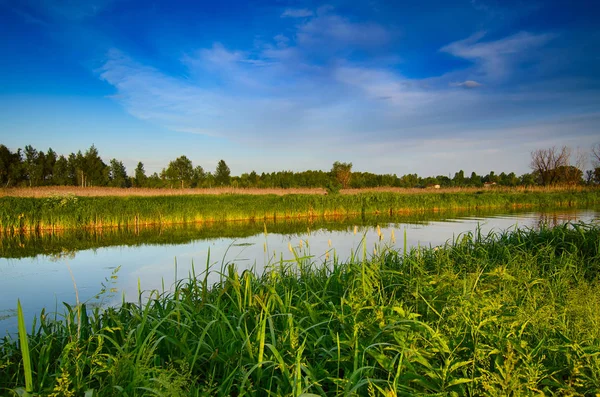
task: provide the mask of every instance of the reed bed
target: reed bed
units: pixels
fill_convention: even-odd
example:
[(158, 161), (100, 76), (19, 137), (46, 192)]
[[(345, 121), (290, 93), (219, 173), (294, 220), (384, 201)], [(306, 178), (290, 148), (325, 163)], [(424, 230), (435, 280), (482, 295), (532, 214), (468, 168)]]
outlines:
[(347, 216), (355, 214), (394, 214), (411, 212), (468, 209), (529, 207), (536, 208), (585, 206), (600, 202), (600, 190), (580, 191), (540, 191), (508, 192), (483, 191), (430, 194), (398, 194), (390, 192), (365, 193), (353, 195), (223, 195), (155, 196), (99, 197), (57, 196), (42, 198), (20, 197), (0, 197), (0, 232), (113, 227), (136, 227), (142, 225), (156, 225), (197, 222), (281, 219), (334, 216)]
[(444, 246), (395, 251), (384, 246), (359, 247), (349, 261), (340, 264), (333, 250), (325, 262), (315, 262), (306, 241), (290, 247), (294, 260), (273, 261), (261, 276), (249, 271), (238, 273), (234, 264), (222, 264), (219, 282), (207, 286), (207, 272), (191, 274), (168, 291), (140, 292), (140, 300), (104, 309), (83, 304), (65, 307), (64, 315), (43, 312), (27, 331), (21, 315), (19, 338), (5, 336), (0, 344), (0, 395), (102, 396), (215, 396), (417, 396), (524, 396), (528, 395), (593, 396), (600, 392), (600, 229), (599, 225), (569, 224), (550, 229), (520, 230), (498, 234), (465, 233)]
[[(119, 197), (138, 196), (174, 196), (207, 195), (239, 194), (246, 195), (276, 195), (280, 196), (292, 194), (317, 195), (325, 195), (328, 191), (323, 188), (243, 188), (229, 187), (173, 189), (161, 188), (127, 188), (105, 187), (49, 186), (41, 187), (0, 188), (0, 197), (43, 197), (64, 196), (97, 197), (115, 196)], [(366, 193), (377, 193), (390, 192), (402, 194), (429, 194), (452, 193), (474, 193), (482, 190), (500, 192), (575, 192), (594, 191), (595, 187), (563, 185), (556, 186), (519, 186), (515, 187), (493, 186), (483, 188), (469, 187), (445, 187), (440, 189), (426, 188), (407, 188), (391, 187), (359, 188), (340, 189), (340, 194), (352, 195)]]
[[(0, 258), (16, 258), (35, 257), (39, 255), (59, 256), (84, 250), (115, 246), (127, 246), (183, 244), (206, 239), (229, 238), (236, 239), (259, 235), (267, 228), (270, 233), (301, 236), (309, 230), (322, 230), (352, 232), (355, 226), (360, 233), (366, 228), (374, 228), (379, 225), (422, 224), (466, 217), (476, 217), (481, 218), (498, 215), (498, 210), (492, 209), (470, 210), (423, 211), (395, 214), (360, 214), (341, 216), (257, 220), (248, 220), (229, 222), (212, 222), (154, 225), (131, 227), (43, 230), (39, 230), (28, 233), (12, 232), (0, 234)], [(537, 214), (539, 224), (555, 225), (577, 220), (578, 211), (561, 208), (546, 208)], [(525, 207), (514, 209), (502, 209), (500, 214), (504, 216), (530, 212)]]
[(65, 186), (45, 186), (41, 187), (0, 188), (0, 197), (51, 197), (59, 195), (63, 196), (68, 195), (84, 197), (98, 197), (115, 196), (119, 197), (138, 196), (174, 196), (207, 195), (239, 194), (248, 195), (277, 195), (279, 196), (293, 194), (313, 194), (322, 195), (326, 194), (326, 189), (322, 188), (241, 188), (231, 187), (197, 188), (171, 189), (165, 188), (129, 188), (107, 187), (87, 187)]

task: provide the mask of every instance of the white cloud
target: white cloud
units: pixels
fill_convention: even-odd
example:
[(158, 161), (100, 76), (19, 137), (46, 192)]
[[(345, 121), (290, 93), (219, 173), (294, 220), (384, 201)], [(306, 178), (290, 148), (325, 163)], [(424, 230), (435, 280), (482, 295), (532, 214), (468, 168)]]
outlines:
[(339, 15), (324, 12), (317, 16), (298, 26), (296, 36), (298, 44), (305, 47), (324, 46), (322, 49), (330, 51), (337, 46), (346, 46), (350, 45), (362, 47), (367, 47), (372, 49), (385, 44), (390, 40), (390, 33), (382, 26), (376, 23), (362, 22), (353, 22)]
[[(447, 157), (449, 151), (455, 152), (446, 168), (467, 168), (466, 162), (481, 171), (486, 159), (492, 161), (489, 168), (510, 169), (503, 148), (525, 150), (517, 145), (527, 139), (509, 131), (529, 134), (539, 141), (543, 136), (558, 140), (563, 139), (544, 129), (524, 126), (524, 120), (536, 119), (538, 125), (552, 117), (560, 122), (566, 114), (598, 103), (598, 94), (568, 90), (548, 95), (550, 88), (528, 83), (517, 88), (510, 86), (499, 92), (485, 80), (500, 79), (510, 74), (514, 66), (550, 39), (550, 35), (522, 33), (494, 41), (483, 42), (483, 32), (450, 44), (441, 50), (474, 62), (474, 66), (463, 72), (422, 80), (408, 78), (386, 64), (362, 64), (344, 59), (335, 49), (345, 46), (358, 47), (370, 41), (380, 43), (389, 35), (380, 25), (360, 36), (364, 24), (357, 24), (325, 10), (295, 27), (295, 32), (273, 37), (273, 41), (245, 51), (229, 49), (218, 43), (185, 56), (182, 61), (189, 71), (189, 77), (172, 77), (155, 68), (137, 63), (117, 51), (110, 52), (100, 77), (116, 88), (115, 99), (132, 115), (173, 130), (221, 137), (258, 150), (276, 147), (279, 153), (307, 153), (324, 161), (326, 167), (342, 153), (357, 153), (373, 171), (386, 171), (384, 165), (394, 161), (408, 163), (428, 153), (437, 158)], [(313, 58), (312, 43), (328, 42), (326, 57)], [(458, 90), (449, 87), (478, 88), (484, 84), (490, 88), (485, 90), (470, 89)], [(436, 163), (431, 161), (427, 172), (436, 172)]]
[(286, 9), (281, 15), (281, 17), (302, 18), (313, 16), (314, 14), (311, 10), (307, 9)]
[(474, 73), (486, 78), (494, 80), (501, 80), (510, 76), (514, 71), (514, 66), (527, 60), (534, 58), (535, 52), (555, 36), (551, 34), (533, 34), (526, 32), (521, 32), (505, 38), (494, 41), (489, 41), (485, 42), (481, 41), (485, 37), (485, 32), (478, 32), (467, 38), (451, 43), (443, 47), (440, 51), (449, 53), (457, 57), (473, 61), (476, 66)]
[(463, 82), (453, 82), (449, 83), (450, 86), (455, 87), (460, 87), (464, 88), (469, 89), (477, 88), (482, 86), (482, 84), (472, 80), (467, 80)]

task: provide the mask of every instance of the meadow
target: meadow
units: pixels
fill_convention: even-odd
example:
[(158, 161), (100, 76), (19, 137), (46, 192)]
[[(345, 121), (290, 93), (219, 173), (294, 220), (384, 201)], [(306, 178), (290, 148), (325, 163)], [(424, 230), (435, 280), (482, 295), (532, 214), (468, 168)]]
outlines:
[(487, 190), (421, 191), (403, 195), (396, 192), (378, 191), (349, 194), (291, 194), (281, 195), (229, 194), (211, 195), (207, 194), (160, 196), (131, 195), (127, 196), (89, 196), (57, 195), (45, 197), (22, 197), (8, 196), (0, 197), (0, 231), (4, 232), (109, 227), (136, 227), (142, 225), (157, 225), (198, 222), (281, 219), (355, 215), (360, 214), (394, 214), (410, 212), (468, 209), (529, 207), (533, 208), (585, 206), (600, 202), (600, 189), (514, 190)]
[(404, 396), (425, 395), (448, 396), (525, 396), (529, 395), (592, 396), (600, 392), (600, 229), (599, 225), (569, 224), (555, 228), (483, 235), (479, 233), (464, 234), (443, 246), (398, 251), (387, 248), (383, 242), (374, 247), (359, 246), (349, 261), (340, 263), (333, 249), (325, 262), (315, 262), (305, 241), (289, 247), (296, 259), (274, 261), (262, 275), (247, 270), (239, 274), (234, 263), (222, 263), (219, 281), (208, 286), (206, 272), (196, 271), (167, 291), (140, 291), (140, 300), (105, 309), (85, 303), (65, 307), (64, 314), (44, 312), (28, 327), (20, 316), (19, 337), (6, 336), (0, 343), (0, 395), (100, 396), (211, 396), (215, 395), (248, 396), (282, 395), (297, 396)]

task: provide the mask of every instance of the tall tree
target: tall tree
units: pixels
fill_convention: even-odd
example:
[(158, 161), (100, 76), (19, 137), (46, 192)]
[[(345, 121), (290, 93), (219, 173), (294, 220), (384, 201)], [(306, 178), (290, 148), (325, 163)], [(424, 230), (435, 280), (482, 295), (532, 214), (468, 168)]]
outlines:
[(113, 158), (110, 162), (109, 169), (109, 178), (110, 180), (109, 185), (113, 187), (122, 187), (120, 188), (130, 187), (130, 183), (129, 178), (127, 175), (126, 169), (123, 163), (118, 160)]
[(593, 179), (595, 183), (600, 184), (600, 143), (596, 143), (592, 148), (591, 153), (592, 160), (593, 174)]
[(57, 160), (57, 154), (50, 147), (46, 153), (45, 160), (43, 166), (43, 178), (46, 184), (57, 184), (53, 180), (53, 176), (54, 166)]
[(145, 171), (144, 166), (142, 162), (138, 162), (137, 166), (135, 170), (135, 174), (134, 179), (136, 188), (137, 187), (143, 187), (146, 185), (147, 177), (145, 173)]
[(24, 176), (24, 165), (22, 157), (21, 149), (17, 149), (17, 151), (13, 153), (4, 145), (0, 144), (0, 182), (3, 187), (15, 186), (23, 180)]
[(41, 181), (43, 172), (43, 163), (44, 162), (40, 163), (40, 153), (30, 145), (25, 145), (25, 166), (26, 176), (28, 183), (30, 187), (39, 185)]
[(69, 172), (69, 165), (67, 160), (62, 154), (56, 161), (53, 167), (52, 176), (53, 184), (58, 185), (73, 185), (73, 179)]
[(194, 187), (201, 187), (206, 177), (206, 173), (202, 167), (198, 165), (194, 168), (191, 186)]
[(85, 154), (84, 159), (85, 159), (84, 166), (84, 173), (86, 176), (86, 186), (104, 186), (108, 183), (108, 178), (109, 170), (107, 166), (102, 160), (99, 155), (99, 153), (95, 145), (92, 145)]
[(189, 185), (193, 176), (193, 166), (191, 161), (185, 156), (181, 156), (175, 160), (170, 162), (168, 167), (165, 172), (166, 179), (172, 182), (178, 182), (183, 189), (185, 185)]
[(217, 185), (226, 186), (230, 184), (230, 173), (231, 175), (230, 169), (227, 165), (224, 160), (221, 159), (218, 163), (215, 173), (214, 178), (215, 176), (215, 181)]
[(336, 161), (333, 164), (331, 171), (332, 176), (339, 182), (343, 189), (349, 186), (352, 175), (352, 163), (345, 163)]
[(539, 173), (542, 185), (549, 185), (557, 183), (559, 178), (559, 167), (568, 166), (571, 153), (570, 148), (564, 146), (558, 150), (555, 146), (547, 149), (539, 149), (531, 152), (531, 159), (530, 166), (533, 171)]

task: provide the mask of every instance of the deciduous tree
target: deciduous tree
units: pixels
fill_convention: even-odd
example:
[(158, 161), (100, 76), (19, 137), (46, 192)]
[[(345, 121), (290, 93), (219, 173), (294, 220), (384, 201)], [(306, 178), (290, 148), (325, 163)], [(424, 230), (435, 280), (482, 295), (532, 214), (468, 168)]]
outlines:
[(189, 185), (193, 176), (193, 166), (191, 161), (187, 157), (183, 155), (175, 160), (170, 162), (168, 167), (164, 174), (169, 181), (173, 182), (177, 181), (182, 189), (185, 185), (189, 186)]
[(558, 183), (559, 179), (559, 167), (568, 166), (571, 153), (570, 148), (564, 146), (558, 150), (555, 146), (547, 149), (539, 149), (531, 152), (531, 159), (530, 166), (533, 171), (538, 173), (541, 180), (541, 184), (546, 185), (550, 185)]
[(349, 186), (352, 175), (352, 163), (345, 163), (336, 161), (333, 165), (331, 171), (332, 176), (339, 182), (343, 189)]

